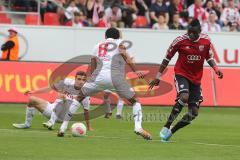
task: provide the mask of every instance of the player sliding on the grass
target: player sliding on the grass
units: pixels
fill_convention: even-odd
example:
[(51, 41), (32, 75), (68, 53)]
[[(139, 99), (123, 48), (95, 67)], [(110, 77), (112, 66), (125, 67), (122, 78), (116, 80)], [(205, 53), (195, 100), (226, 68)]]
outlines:
[[(52, 104), (45, 100), (34, 96), (30, 96), (29, 99), (26, 110), (26, 116), (25, 123), (21, 124), (13, 124), (14, 127), (21, 129), (25, 129), (30, 127), (31, 126), (34, 113), (35, 109), (36, 109), (43, 114), (46, 118), (50, 118), (50, 119), (47, 123), (43, 123), (44, 127), (49, 128), (47, 129), (52, 129), (56, 121), (58, 122), (62, 122), (68, 110), (70, 105), (79, 105), (80, 107), (80, 103), (74, 99), (74, 96), (78, 95), (80, 89), (86, 81), (87, 77), (85, 72), (81, 71), (77, 72), (75, 76), (75, 80), (67, 78), (58, 82), (58, 83), (53, 84), (54, 89), (60, 93), (54, 103), (52, 103)], [(89, 111), (90, 102), (89, 97), (86, 97), (82, 102), (83, 108), (88, 130), (92, 130), (89, 119), (89, 115), (88, 111)], [(53, 89), (50, 87), (46, 87), (34, 91), (30, 91), (26, 92), (26, 95), (36, 94), (43, 93), (47, 93)]]
[[(142, 74), (136, 71), (131, 59), (126, 52), (126, 48), (122, 44), (123, 40), (121, 40), (121, 34), (119, 30), (115, 28), (110, 28), (106, 30), (105, 35), (106, 40), (96, 45), (93, 51), (96, 57), (91, 59), (91, 64), (92, 76), (90, 81), (85, 83), (81, 89), (79, 95), (79, 101), (81, 102), (86, 96), (90, 96), (99, 92), (103, 91), (107, 89), (111, 90), (114, 89), (120, 97), (127, 99), (133, 106), (133, 113), (135, 124), (134, 130), (137, 135), (141, 135), (144, 139), (151, 140), (151, 135), (146, 131), (142, 127), (142, 115), (141, 104), (137, 101), (136, 95), (134, 91), (127, 82), (125, 78), (125, 64), (127, 63), (131, 67), (133, 71), (137, 73), (140, 78), (143, 78)], [(63, 137), (73, 113), (79, 108), (76, 106), (70, 106), (69, 113), (65, 115), (67, 116), (62, 124), (58, 134), (58, 136)]]
[[(215, 62), (213, 58), (212, 48), (212, 44), (209, 38), (206, 34), (201, 34), (201, 26), (198, 20), (194, 19), (190, 24), (187, 33), (183, 35), (176, 38), (172, 43), (169, 48), (167, 52), (166, 58), (163, 60), (155, 79), (150, 84), (150, 88), (159, 85), (162, 74), (169, 62), (177, 51), (179, 55), (174, 68), (175, 74), (175, 82), (177, 93), (177, 97), (176, 102), (166, 123), (160, 132), (160, 136), (163, 141), (168, 141), (171, 136), (178, 130), (188, 125), (198, 116), (198, 112), (200, 104), (203, 100), (201, 89), (201, 77), (202, 79), (204, 61), (206, 60), (208, 64), (212, 67), (217, 75), (221, 80), (223, 78), (223, 74), (217, 67)], [(174, 127), (170, 129), (170, 127), (173, 122), (179, 114), (185, 105), (188, 105), (188, 112), (182, 118)]]

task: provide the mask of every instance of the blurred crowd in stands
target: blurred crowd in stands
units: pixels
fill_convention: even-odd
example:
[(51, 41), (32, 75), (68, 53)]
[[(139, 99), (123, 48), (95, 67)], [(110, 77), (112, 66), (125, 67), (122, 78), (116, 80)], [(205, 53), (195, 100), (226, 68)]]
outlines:
[[(42, 0), (39, 7), (35, 0), (11, 0), (11, 10), (19, 11), (19, 10), (23, 11), (34, 12), (40, 10), (42, 24), (46, 24), (47, 18), (51, 20), (49, 23), (57, 23), (54, 25), (58, 25), (84, 27), (108, 27), (113, 26), (123, 28), (150, 28), (158, 30), (185, 30), (193, 18), (199, 19), (202, 25), (202, 30), (206, 32), (232, 31), (230, 32), (240, 31), (240, 22), (239, 15), (240, 5), (239, 0)], [(51, 22), (54, 17), (57, 17), (56, 22)]]

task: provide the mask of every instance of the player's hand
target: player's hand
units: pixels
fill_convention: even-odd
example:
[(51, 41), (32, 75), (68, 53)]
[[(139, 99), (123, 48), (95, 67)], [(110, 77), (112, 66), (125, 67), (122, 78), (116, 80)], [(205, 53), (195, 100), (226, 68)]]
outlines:
[(220, 80), (221, 79), (223, 78), (223, 73), (219, 70), (218, 70), (215, 72)]
[(61, 93), (58, 93), (58, 94), (57, 98), (60, 99), (62, 99), (64, 102), (67, 98), (66, 95)]
[(119, 47), (119, 53), (122, 54), (126, 54), (126, 47), (122, 44), (120, 44)]
[(154, 79), (154, 80), (150, 82), (149, 87), (149, 89), (151, 89), (155, 86), (158, 86), (160, 82), (160, 79)]
[(136, 73), (139, 79), (144, 79), (145, 76), (144, 75), (141, 71), (137, 71), (134, 73)]
[(23, 94), (25, 95), (29, 95), (34, 93), (31, 91), (27, 91)]

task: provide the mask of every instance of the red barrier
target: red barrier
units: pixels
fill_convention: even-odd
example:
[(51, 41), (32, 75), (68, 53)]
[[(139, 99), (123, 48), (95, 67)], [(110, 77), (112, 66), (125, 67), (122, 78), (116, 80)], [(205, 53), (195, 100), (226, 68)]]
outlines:
[[(28, 98), (23, 93), (28, 90), (34, 90), (48, 85), (49, 78), (54, 69), (61, 65), (60, 63), (51, 63), (29, 62), (6, 62), (2, 61), (0, 64), (0, 102), (14, 102), (18, 103), (27, 102)], [(205, 68), (202, 82), (202, 86), (204, 99), (203, 106), (214, 106), (214, 86), (216, 86), (216, 102), (218, 106), (240, 106), (239, 96), (238, 91), (240, 90), (240, 86), (238, 82), (240, 78), (240, 68), (226, 68), (222, 69), (224, 73), (224, 80), (217, 80), (213, 81), (211, 72), (211, 68)], [(174, 73), (173, 68), (171, 65), (168, 70), (164, 76), (160, 85), (160, 92), (164, 91), (164, 87), (168, 83), (168, 92), (161, 94), (157, 94), (160, 96), (150, 97), (156, 95), (157, 90), (146, 93), (150, 96), (146, 97), (144, 92), (139, 93), (140, 100), (143, 105), (170, 105), (174, 104), (176, 93), (174, 83)], [(127, 78), (132, 85), (134, 85), (136, 90), (146, 90), (148, 86), (146, 81), (140, 80), (131, 81), (132, 75), (128, 74)], [(57, 94), (53, 91), (48, 94), (41, 94), (36, 95), (50, 101), (53, 101)], [(153, 72), (155, 74), (158, 67), (149, 65), (148, 68), (152, 73), (147, 77), (154, 77)], [(77, 69), (86, 71), (87, 66), (83, 66)], [(96, 99), (91, 103), (100, 103)], [(74, 75), (74, 70), (71, 75)], [(135, 87), (137, 83), (139, 86)]]
[(217, 101), (217, 105), (219, 106), (223, 106), (227, 107), (232, 106), (239, 107), (240, 105), (240, 93), (239, 95), (240, 87), (240, 82), (239, 84), (240, 76), (240, 68), (223, 68), (222, 70), (224, 74), (224, 78), (221, 80), (220, 80), (216, 78), (216, 86), (217, 94), (216, 92)]

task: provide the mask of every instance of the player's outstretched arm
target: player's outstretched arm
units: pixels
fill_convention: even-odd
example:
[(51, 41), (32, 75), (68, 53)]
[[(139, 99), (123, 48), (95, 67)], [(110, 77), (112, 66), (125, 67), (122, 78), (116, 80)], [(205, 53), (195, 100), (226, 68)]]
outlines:
[(217, 75), (219, 79), (222, 79), (223, 78), (223, 74), (218, 68), (214, 60), (215, 59), (211, 59), (207, 61), (207, 62), (213, 69)]
[(96, 57), (92, 57), (94, 58), (91, 58), (91, 75), (93, 73), (97, 66), (97, 61)]
[(133, 57), (132, 59), (126, 51), (126, 49), (123, 45), (119, 45), (119, 51), (121, 55), (127, 64), (129, 65), (133, 72), (135, 72), (138, 76), (139, 78), (143, 79), (144, 77), (144, 75), (140, 72), (137, 71), (135, 64), (133, 61)]
[(164, 71), (168, 65), (169, 61), (170, 60), (164, 59), (161, 64), (159, 70), (159, 71), (156, 76), (154, 80), (151, 82), (150, 81), (149, 88), (150, 89), (151, 89), (155, 86), (158, 86), (160, 82), (161, 77)]
[(171, 44), (168, 49), (167, 52), (165, 60), (164, 58), (160, 66), (159, 71), (157, 74), (155, 79), (151, 82), (150, 81), (149, 88), (150, 89), (151, 89), (155, 86), (158, 86), (160, 82), (161, 77), (164, 71), (168, 65), (170, 61), (175, 54), (177, 52), (180, 45), (180, 43), (182, 39), (182, 37), (177, 37)]
[(53, 89), (50, 87), (43, 87), (45, 88), (41, 88), (37, 90), (29, 91), (28, 91), (23, 94), (27, 95), (32, 94), (36, 94), (47, 93), (51, 91)]

